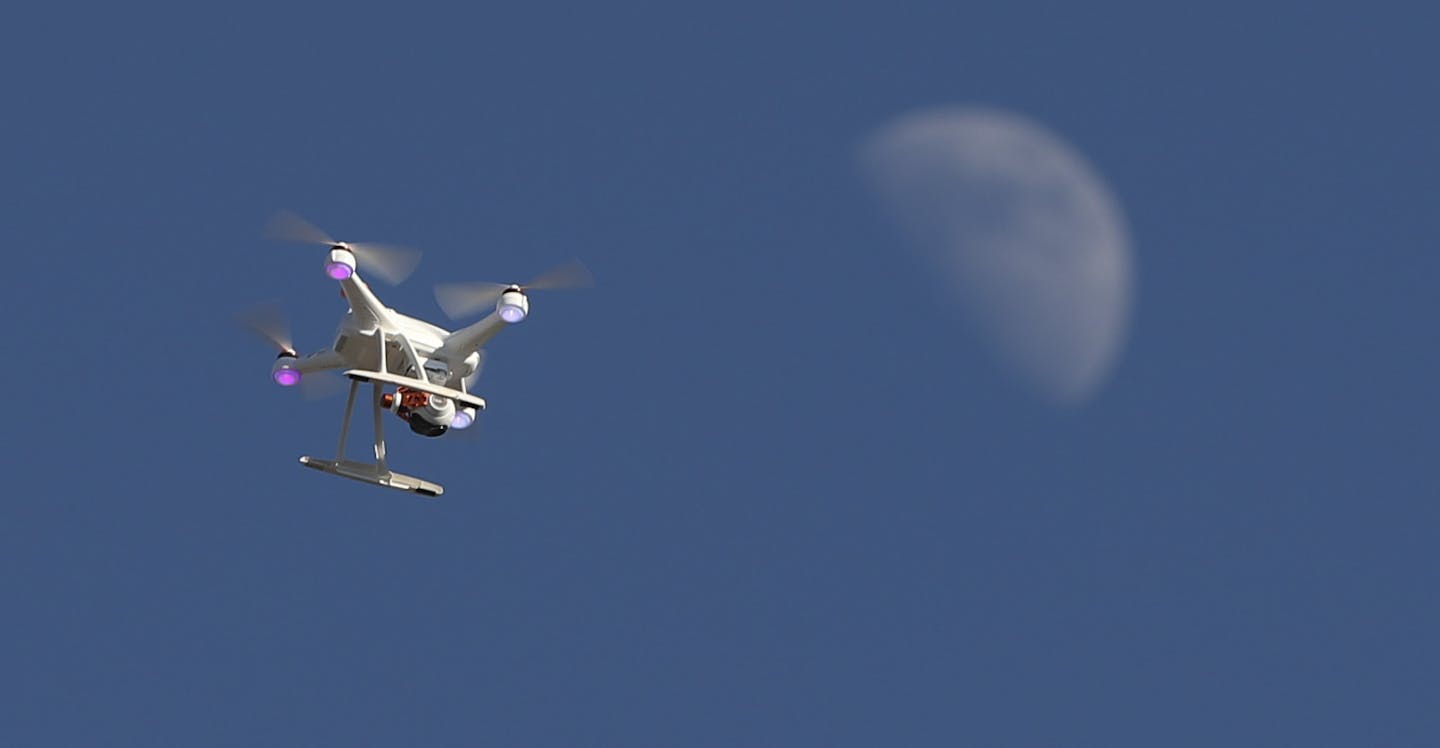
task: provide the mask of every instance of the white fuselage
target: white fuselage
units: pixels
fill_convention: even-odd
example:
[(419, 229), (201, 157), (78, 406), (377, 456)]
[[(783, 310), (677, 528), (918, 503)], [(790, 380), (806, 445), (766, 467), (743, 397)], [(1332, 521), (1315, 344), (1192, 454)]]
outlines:
[[(297, 362), (297, 368), (306, 373), (335, 369), (360, 369), (430, 380), (459, 389), (479, 364), (479, 348), (507, 324), (495, 312), (466, 328), (453, 332), (416, 318), (405, 315), (383, 305), (368, 286), (355, 274), (339, 282), (350, 309), (339, 325), (331, 347), (312, 354)], [(382, 361), (381, 337), (385, 342)]]

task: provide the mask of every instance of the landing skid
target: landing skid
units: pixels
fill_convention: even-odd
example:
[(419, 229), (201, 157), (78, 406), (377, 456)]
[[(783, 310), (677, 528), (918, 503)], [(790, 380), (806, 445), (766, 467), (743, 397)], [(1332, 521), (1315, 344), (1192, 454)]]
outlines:
[(357, 379), (352, 379), (340, 432), (336, 458), (331, 460), (306, 456), (298, 458), (302, 465), (319, 471), (378, 486), (405, 491), (432, 498), (437, 497), (444, 492), (443, 486), (416, 477), (394, 472), (388, 468), (383, 430), (382, 384), (378, 380), (372, 383), (372, 401), (375, 463), (356, 462), (345, 458), (345, 449), (357, 392), (361, 382)]
[(444, 490), (442, 486), (416, 477), (393, 472), (379, 473), (376, 464), (358, 462), (347, 460), (329, 460), (302, 455), (298, 460), (307, 467), (331, 474), (374, 485), (405, 491), (432, 498), (438, 497)]

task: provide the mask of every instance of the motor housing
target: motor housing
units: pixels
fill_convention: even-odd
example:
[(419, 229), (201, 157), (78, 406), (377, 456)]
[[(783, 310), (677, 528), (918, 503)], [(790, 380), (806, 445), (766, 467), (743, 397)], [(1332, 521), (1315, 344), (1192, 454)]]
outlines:
[(449, 428), (456, 430), (461, 430), (466, 429), (473, 425), (477, 414), (476, 408), (470, 406), (466, 406), (456, 410), (455, 414)]
[(302, 374), (298, 367), (298, 354), (293, 350), (283, 350), (277, 357), (272, 367), (272, 380), (278, 385), (285, 387), (291, 387), (299, 384), (302, 378)]
[(350, 278), (355, 272), (357, 265), (356, 258), (353, 252), (343, 245), (334, 245), (329, 252), (324, 266), (326, 274), (329, 278), (339, 281)]
[(501, 294), (496, 306), (497, 311), (502, 320), (510, 324), (515, 324), (524, 320), (528, 315), (528, 297), (518, 288), (512, 288)]

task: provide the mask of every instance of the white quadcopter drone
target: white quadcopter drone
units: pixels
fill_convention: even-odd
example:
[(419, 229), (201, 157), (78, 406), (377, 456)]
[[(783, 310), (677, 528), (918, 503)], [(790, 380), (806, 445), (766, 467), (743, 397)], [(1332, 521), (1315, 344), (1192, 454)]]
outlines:
[[(529, 312), (528, 290), (591, 286), (591, 274), (577, 261), (559, 266), (524, 284), (467, 283), (438, 285), (434, 291), (439, 305), (451, 318), (465, 318), (494, 303), (494, 311), (477, 322), (453, 332), (385, 307), (357, 273), (357, 267), (394, 284), (403, 281), (414, 269), (420, 253), (407, 248), (339, 242), (291, 212), (278, 213), (271, 221), (266, 235), (276, 239), (322, 245), (328, 248), (324, 265), (326, 276), (338, 282), (350, 309), (341, 322), (332, 347), (299, 357), (278, 314), (256, 311), (241, 318), (280, 350), (271, 370), (272, 381), (283, 387), (297, 386), (306, 375), (340, 369), (351, 380), (335, 460), (302, 456), (299, 461), (307, 467), (359, 481), (435, 498), (444, 492), (442, 485), (392, 471), (387, 464), (382, 419), (383, 411), (392, 411), (417, 434), (433, 438), (471, 427), (486, 402), (470, 391), (481, 370), (484, 358), (482, 347), (504, 327), (524, 321)], [(372, 385), (374, 463), (356, 462), (344, 457), (358, 387), (367, 382)]]

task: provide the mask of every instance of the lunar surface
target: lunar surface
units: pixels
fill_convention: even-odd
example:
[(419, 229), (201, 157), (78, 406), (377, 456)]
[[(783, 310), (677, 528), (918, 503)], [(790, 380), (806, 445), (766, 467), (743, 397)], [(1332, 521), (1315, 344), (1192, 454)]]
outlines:
[(1081, 154), (1039, 124), (1016, 114), (986, 108), (950, 108), (907, 113), (886, 124), (862, 145), (861, 164), (882, 202), (962, 311), (1007, 366), (1053, 402), (1072, 404), (1086, 401), (1102, 386), (1123, 348), (1127, 334), (1132, 295), (1132, 254), (1122, 211), (1100, 176)]

